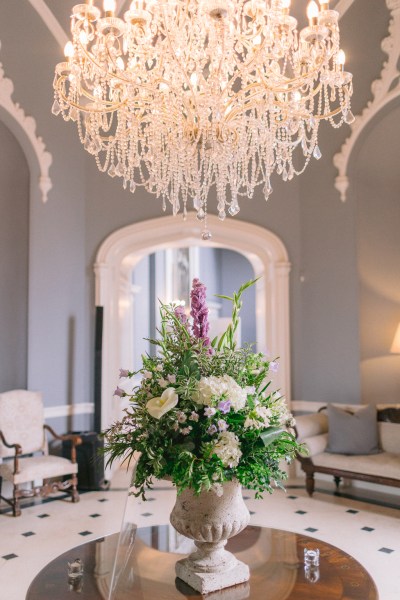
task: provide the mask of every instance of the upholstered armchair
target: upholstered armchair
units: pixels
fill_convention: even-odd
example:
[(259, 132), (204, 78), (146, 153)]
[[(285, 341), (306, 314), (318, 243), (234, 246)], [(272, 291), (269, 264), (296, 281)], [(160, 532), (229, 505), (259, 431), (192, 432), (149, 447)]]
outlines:
[[(71, 496), (72, 502), (78, 502), (77, 481), (76, 445), (82, 443), (78, 435), (57, 435), (52, 428), (44, 423), (44, 411), (41, 393), (24, 390), (14, 390), (0, 393), (0, 498), (12, 506), (14, 516), (21, 515), (20, 504), (20, 498), (39, 495), (44, 496), (57, 491), (67, 491)], [(47, 436), (48, 432), (57, 440), (71, 440), (71, 459), (49, 455)], [(12, 483), (13, 489), (12, 498), (5, 498), (2, 494), (2, 483), (4, 479)], [(30, 482), (30, 487), (20, 487)]]

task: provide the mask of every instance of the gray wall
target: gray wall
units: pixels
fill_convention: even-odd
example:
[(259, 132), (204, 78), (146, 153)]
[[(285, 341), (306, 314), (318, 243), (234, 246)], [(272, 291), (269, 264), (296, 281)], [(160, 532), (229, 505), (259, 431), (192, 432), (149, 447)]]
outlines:
[[(21, 105), (27, 114), (36, 118), (37, 134), (42, 137), (54, 160), (50, 172), (53, 184), (46, 206), (40, 202), (30, 202), (29, 230), (30, 234), (28, 333), (29, 354), (27, 387), (42, 390), (46, 407), (93, 401), (89, 388), (92, 372), (88, 349), (93, 343), (89, 336), (89, 321), (87, 285), (91, 274), (86, 271), (85, 247), (85, 206), (84, 151), (81, 147), (74, 127), (50, 114), (53, 98), (52, 83), (55, 63), (62, 60), (62, 51), (30, 3), (24, 0), (16, 2), (0, 0), (1, 19), (0, 34), (1, 45), (0, 58), (6, 74), (14, 83), (13, 99)], [(88, 415), (83, 425), (88, 428), (91, 420)], [(82, 427), (82, 418), (77, 419)]]
[(390, 355), (390, 349), (397, 326), (400, 321), (400, 183), (399, 158), (400, 154), (400, 106), (380, 114), (367, 131), (359, 150), (354, 166), (353, 177), (357, 183), (354, 187), (354, 195), (356, 199), (358, 232), (357, 241), (358, 268), (360, 285), (360, 344), (362, 400), (368, 403), (400, 402), (400, 355)]
[(20, 388), (25, 388), (27, 384), (28, 320), (28, 277), (29, 229), (29, 171), (24, 153), (12, 133), (0, 121), (0, 290), (0, 392)]

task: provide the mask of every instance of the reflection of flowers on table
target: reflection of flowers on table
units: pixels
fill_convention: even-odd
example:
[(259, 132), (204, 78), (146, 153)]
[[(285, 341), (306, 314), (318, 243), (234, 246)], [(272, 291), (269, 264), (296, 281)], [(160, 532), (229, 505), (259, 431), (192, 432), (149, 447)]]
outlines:
[(136, 373), (121, 368), (120, 376), (124, 378), (141, 375), (141, 383), (129, 393), (119, 386), (114, 394), (130, 397), (130, 405), (124, 417), (105, 432), (105, 449), (109, 456), (109, 461), (139, 453), (134, 479), (138, 494), (144, 494), (154, 478), (170, 478), (179, 491), (191, 487), (196, 493), (212, 487), (216, 490), (225, 482), (236, 478), (246, 488), (254, 489), (259, 497), (263, 491), (271, 492), (287, 476), (280, 466), (280, 460), (291, 461), (298, 447), (292, 429), (294, 421), (281, 394), (271, 389), (271, 378), (278, 368), (277, 360), (270, 360), (261, 353), (253, 353), (251, 346), (238, 349), (235, 340), (243, 294), (254, 281), (246, 283), (232, 297), (220, 296), (232, 302), (232, 319), (225, 332), (211, 341), (208, 336), (209, 330), (206, 288), (198, 279), (194, 279), (191, 294), (190, 320), (181, 306), (160, 304), (161, 323), (158, 339), (150, 340), (158, 349), (156, 356), (143, 356), (143, 367)]

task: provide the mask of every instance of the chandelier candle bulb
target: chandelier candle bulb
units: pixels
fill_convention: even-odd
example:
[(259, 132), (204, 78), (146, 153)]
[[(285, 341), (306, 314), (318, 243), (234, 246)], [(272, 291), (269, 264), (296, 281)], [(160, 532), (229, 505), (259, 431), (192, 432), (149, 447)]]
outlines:
[(105, 14), (106, 17), (114, 17), (116, 6), (115, 0), (104, 0), (103, 7)]
[(339, 51), (336, 58), (336, 62), (339, 70), (343, 72), (344, 71), (345, 57), (345, 53), (343, 50), (339, 50)]
[(56, 65), (54, 111), (69, 122), (72, 110), (82, 144), (94, 157), (100, 171), (121, 179), (124, 189), (143, 190), (158, 196), (164, 211), (169, 204), (174, 215), (192, 206), (201, 221), (207, 212), (210, 194), (215, 197), (218, 214), (239, 212), (237, 198), (254, 196), (257, 187), (263, 188), (275, 176), (287, 180), (302, 173), (313, 158), (318, 158), (318, 133), (321, 120), (327, 120), (335, 129), (351, 118), (352, 74), (345, 71), (340, 47), (338, 13), (329, 9), (328, 2), (320, 0), (321, 12), (314, 0), (307, 7), (308, 25), (300, 30), (296, 19), (289, 14), (291, 0), (181, 0), (165, 1), (133, 0), (121, 18), (116, 16), (116, 0), (104, 0), (103, 13), (93, 0), (72, 7), (71, 38), (65, 61)]
[(318, 24), (318, 19), (319, 11), (318, 6), (314, 0), (310, 1), (307, 7), (307, 19), (308, 17), (310, 27), (315, 26)]

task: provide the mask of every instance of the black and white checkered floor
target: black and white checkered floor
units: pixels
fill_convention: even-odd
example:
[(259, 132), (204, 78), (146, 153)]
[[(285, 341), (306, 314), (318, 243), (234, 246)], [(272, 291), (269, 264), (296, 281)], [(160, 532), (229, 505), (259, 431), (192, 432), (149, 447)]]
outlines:
[[(308, 534), (315, 538), (324, 540), (339, 547), (356, 558), (370, 573), (378, 588), (380, 600), (400, 600), (400, 498), (398, 503), (399, 509), (385, 507), (319, 492), (310, 500), (302, 487), (289, 487), (286, 493), (278, 491), (262, 500), (254, 500), (253, 493), (245, 492), (244, 497), (252, 516), (252, 524), (268, 526)], [(114, 486), (109, 491), (82, 493), (80, 504), (73, 504), (65, 500), (56, 500), (44, 503), (36, 503), (24, 508), (21, 517), (13, 518), (9, 512), (1, 511), (0, 518), (0, 600), (24, 600), (29, 584), (38, 572), (51, 560), (63, 552), (84, 542), (119, 531), (123, 517), (127, 495), (126, 490), (127, 478), (125, 473), (113, 480)], [(175, 496), (175, 490), (163, 487), (152, 491), (148, 502), (137, 500), (137, 525), (167, 524)]]

